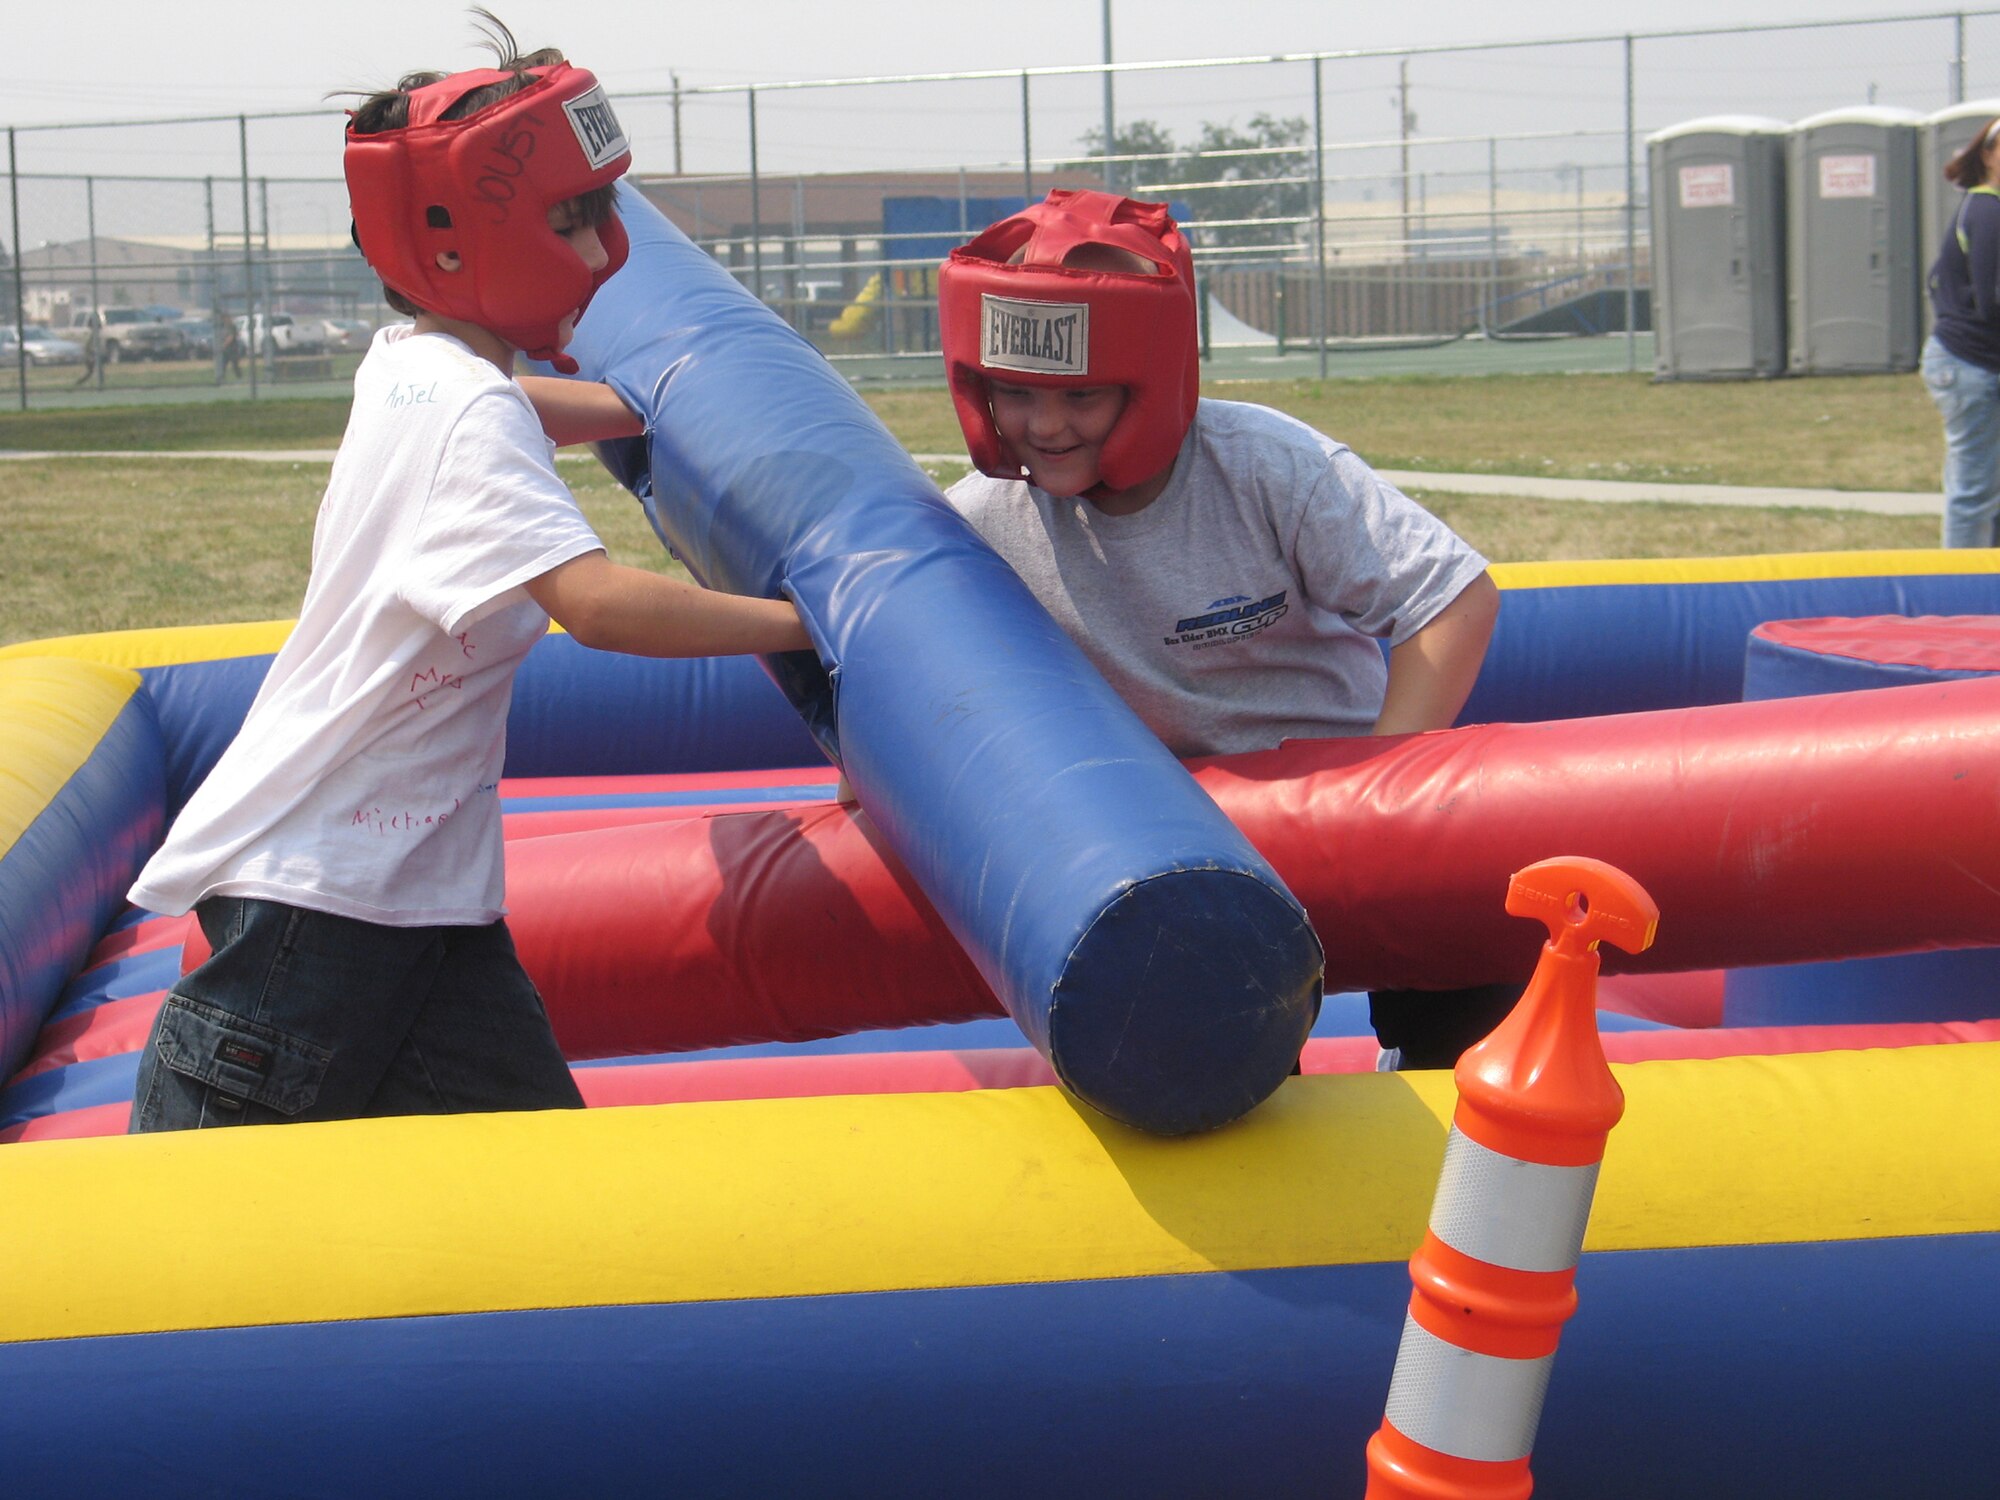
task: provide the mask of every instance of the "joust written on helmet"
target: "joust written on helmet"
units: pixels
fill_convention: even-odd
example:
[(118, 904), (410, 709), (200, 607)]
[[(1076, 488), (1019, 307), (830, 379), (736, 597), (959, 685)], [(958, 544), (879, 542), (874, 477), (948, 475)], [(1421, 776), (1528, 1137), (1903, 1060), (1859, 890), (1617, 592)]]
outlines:
[(1114, 491), (1141, 483), (1171, 464), (1192, 421), (1198, 397), (1198, 335), (1191, 250), (1166, 206), (1102, 193), (1058, 189), (1042, 202), (993, 225), (949, 256), (940, 274), (941, 339), (955, 407), (975, 466), (996, 477), (1019, 477), (1021, 460), (1001, 436), (991, 412), (989, 379), (1058, 387), (1121, 386), (1126, 402), (1099, 459), (1103, 482)]
[[(564, 63), (524, 71), (472, 70), (411, 91), (404, 128), (370, 134), (347, 133), (344, 164), (358, 240), (370, 265), (387, 285), (420, 307), (491, 330), (531, 356), (574, 370), (558, 349), (561, 321), (580, 315), (597, 288), (624, 263), (629, 243), (615, 217), (597, 227), (609, 262), (595, 273), (548, 223), (551, 208), (615, 181), (630, 166), (630, 145), (594, 74)], [(444, 120), (442, 114), (470, 92), (521, 76), (529, 85), (461, 119)], [(458, 256), (456, 271), (441, 269), (437, 257), (446, 252)]]

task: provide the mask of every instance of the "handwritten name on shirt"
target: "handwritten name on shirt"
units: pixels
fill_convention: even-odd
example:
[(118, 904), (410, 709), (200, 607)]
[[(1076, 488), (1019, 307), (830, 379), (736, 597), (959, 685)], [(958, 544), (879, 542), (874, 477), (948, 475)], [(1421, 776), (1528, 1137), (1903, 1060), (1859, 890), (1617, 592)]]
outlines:
[[(378, 805), (356, 809), (351, 816), (350, 827), (364, 830), (378, 837), (416, 832), (445, 826), (462, 807), (462, 799), (454, 797), (449, 808), (422, 812), (406, 808), (384, 808)], [(489, 796), (498, 792), (498, 782), (487, 782), (476, 785), (471, 792), (475, 796)]]
[(432, 667), (413, 674), (409, 688), (420, 710), (429, 709), (431, 700), (440, 692), (446, 690), (462, 690), (464, 685), (463, 675), (444, 673)]
[(393, 809), (386, 811), (378, 806), (358, 809), (353, 813), (350, 826), (363, 829), (381, 838), (394, 833), (408, 833), (445, 825), (461, 806), (460, 799), (454, 798), (450, 809), (422, 813), (407, 809)]
[(395, 409), (423, 404), (435, 404), (438, 399), (438, 382), (433, 381), (426, 385), (399, 382), (391, 384), (385, 403), (388, 408)]

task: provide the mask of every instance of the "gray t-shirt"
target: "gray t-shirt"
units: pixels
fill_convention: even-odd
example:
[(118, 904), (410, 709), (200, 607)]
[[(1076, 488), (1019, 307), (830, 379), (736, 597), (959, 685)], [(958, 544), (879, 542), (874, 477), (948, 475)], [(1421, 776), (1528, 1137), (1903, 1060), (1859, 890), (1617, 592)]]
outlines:
[(1273, 747), (1283, 739), (1365, 735), (1379, 715), (1388, 674), (1379, 641), (1399, 644), (1430, 621), (1486, 568), (1486, 560), (1344, 446), (1291, 417), (1261, 406), (1203, 399), (1161, 496), (1135, 516), (1106, 516), (1082, 498), (1057, 499), (1025, 482), (972, 474), (952, 487), (947, 497), (1009, 564), (1143, 721), (1178, 755), (1229, 753)]

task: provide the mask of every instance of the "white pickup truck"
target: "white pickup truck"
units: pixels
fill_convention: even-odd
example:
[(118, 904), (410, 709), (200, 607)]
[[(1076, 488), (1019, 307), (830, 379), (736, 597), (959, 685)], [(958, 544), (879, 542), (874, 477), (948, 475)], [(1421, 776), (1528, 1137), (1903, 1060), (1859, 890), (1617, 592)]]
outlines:
[(325, 353), (326, 344), (323, 320), (316, 318), (297, 320), (287, 312), (274, 312), (269, 314), (239, 315), (234, 319), (238, 334), (246, 348), (267, 356)]
[(179, 329), (137, 308), (103, 307), (72, 319), (71, 336), (76, 342), (87, 343), (90, 331), (97, 330), (104, 361), (139, 360), (177, 360), (187, 357), (186, 340)]

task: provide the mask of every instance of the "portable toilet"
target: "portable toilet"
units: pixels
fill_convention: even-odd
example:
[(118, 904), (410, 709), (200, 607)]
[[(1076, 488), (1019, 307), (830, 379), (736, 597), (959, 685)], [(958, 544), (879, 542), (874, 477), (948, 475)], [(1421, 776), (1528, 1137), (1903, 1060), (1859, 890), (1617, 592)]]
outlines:
[(1785, 285), (1786, 123), (1754, 116), (1714, 116), (1663, 129), (1648, 139), (1656, 372), (1657, 379), (1768, 378), (1784, 374), (1787, 366)]
[[(2000, 117), (2000, 99), (1990, 98), (1951, 105), (1924, 118), (1919, 156), (1921, 240), (1919, 244), (1920, 268), (1925, 275), (1939, 252), (1962, 198), (1962, 191), (1945, 180), (1942, 169), (1989, 122)], [(1932, 316), (1927, 295), (1922, 299), (1923, 325), (1928, 330)]]
[(1916, 368), (1921, 340), (1921, 291), (1928, 254), (1919, 246), (1918, 145), (1924, 119), (1913, 111), (1869, 106), (1826, 112), (1795, 123), (1789, 136), (1787, 212), (1789, 365), (1793, 374), (1887, 372)]

